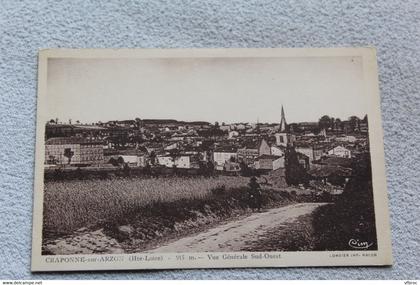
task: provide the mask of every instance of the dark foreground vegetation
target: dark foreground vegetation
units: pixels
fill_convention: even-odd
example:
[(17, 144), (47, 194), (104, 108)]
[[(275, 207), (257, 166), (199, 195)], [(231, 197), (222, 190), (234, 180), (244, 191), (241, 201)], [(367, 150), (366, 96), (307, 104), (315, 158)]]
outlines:
[[(362, 249), (377, 250), (377, 244), (375, 220), (370, 156), (367, 154), (354, 159), (352, 167), (353, 171), (353, 176), (347, 184), (342, 195), (337, 199), (335, 203), (322, 207), (315, 212), (313, 218), (314, 234), (317, 238), (314, 250), (351, 250)], [(349, 245), (351, 240), (360, 245), (353, 244), (353, 246)], [(367, 244), (367, 248), (362, 248)]]
[[(86, 228), (60, 233), (53, 231), (44, 231), (43, 244), (46, 245), (59, 239), (73, 239), (81, 233), (102, 230), (105, 235), (115, 240), (123, 247), (125, 252), (137, 252), (149, 249), (166, 241), (183, 237), (192, 234), (245, 215), (250, 214), (254, 211), (250, 208), (250, 204), (247, 186), (233, 188), (215, 187), (204, 197), (178, 199), (170, 201), (159, 200), (137, 207), (132, 207), (122, 215), (116, 215), (108, 219), (98, 220)], [(286, 191), (277, 191), (265, 188), (262, 192), (262, 208), (269, 208), (278, 207), (301, 201), (312, 199), (311, 197), (297, 196)], [(43, 250), (43, 254), (61, 254), (50, 251), (44, 245)]]

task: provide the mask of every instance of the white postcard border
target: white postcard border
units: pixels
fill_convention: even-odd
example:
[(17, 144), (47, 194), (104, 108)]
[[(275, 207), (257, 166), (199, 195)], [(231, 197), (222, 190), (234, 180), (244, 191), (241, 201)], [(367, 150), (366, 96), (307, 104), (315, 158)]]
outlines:
[[(204, 268), (263, 267), (318, 266), (374, 266), (392, 265), (391, 239), (385, 171), (385, 165), (377, 69), (375, 48), (338, 48), (274, 49), (49, 49), (40, 51), (39, 57), (36, 142), (35, 163), (32, 262), (31, 267), (33, 271), (66, 271), (149, 269)], [(372, 177), (375, 213), (378, 247), (378, 251), (339, 251), (283, 252), (264, 252), (194, 253), (148, 254), (84, 255), (46, 256), (41, 254), (42, 238), (44, 135), (44, 122), (48, 119), (43, 116), (46, 104), (45, 100), (47, 87), (47, 63), (49, 58), (152, 58), (189, 57), (339, 57), (342, 56), (358, 56), (362, 57), (365, 88), (365, 95), (369, 97), (369, 135), (372, 169)], [(227, 255), (237, 255), (242, 257), (231, 258)], [(211, 259), (208, 255), (217, 256), (217, 259)]]

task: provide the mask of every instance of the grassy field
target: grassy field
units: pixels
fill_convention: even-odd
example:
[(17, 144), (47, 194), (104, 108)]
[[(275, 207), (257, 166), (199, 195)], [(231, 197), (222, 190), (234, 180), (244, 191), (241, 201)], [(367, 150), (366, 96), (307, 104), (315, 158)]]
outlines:
[(224, 185), (227, 189), (245, 186), (250, 178), (221, 176), (207, 178), (201, 177), (181, 178), (173, 177), (154, 179), (138, 179), (86, 180), (75, 180), (55, 182), (46, 182), (44, 190), (44, 233), (49, 233), (53, 235), (59, 235), (69, 233), (81, 227), (90, 227), (111, 222), (127, 215), (134, 213), (143, 207), (152, 203), (166, 203), (186, 199), (204, 199), (211, 194), (211, 190)]

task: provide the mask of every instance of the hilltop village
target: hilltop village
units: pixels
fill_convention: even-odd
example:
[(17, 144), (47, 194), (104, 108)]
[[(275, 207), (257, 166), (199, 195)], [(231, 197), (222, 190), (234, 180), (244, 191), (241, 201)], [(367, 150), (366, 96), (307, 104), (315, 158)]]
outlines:
[(46, 125), (45, 134), (45, 169), (114, 169), (159, 169), (163, 173), (179, 173), (200, 174), (214, 172), (224, 175), (245, 175), (250, 173), (265, 174), (283, 170), (287, 161), (287, 152), (292, 150), (301, 168), (315, 177), (325, 178), (338, 173), (345, 177), (349, 176), (349, 168), (353, 157), (369, 152), (368, 129), (367, 116), (360, 118), (353, 116), (343, 121), (325, 115), (316, 122), (287, 123), (285, 113), (282, 106), (279, 116), (279, 123), (212, 123), (199, 121), (189, 122), (173, 120), (140, 119), (83, 124), (77, 122), (60, 123), (58, 119), (49, 121)]

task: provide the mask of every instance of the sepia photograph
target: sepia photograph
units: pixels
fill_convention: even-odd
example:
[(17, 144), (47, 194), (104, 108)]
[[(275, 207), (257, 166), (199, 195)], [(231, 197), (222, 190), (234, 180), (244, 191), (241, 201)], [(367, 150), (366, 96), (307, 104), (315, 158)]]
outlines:
[(358, 265), (390, 265), (391, 257), (387, 196), (375, 52), (368, 48), (354, 49), (299, 49), (107, 50), (45, 50), (40, 52), (32, 268), (36, 271), (64, 270), (305, 266)]

